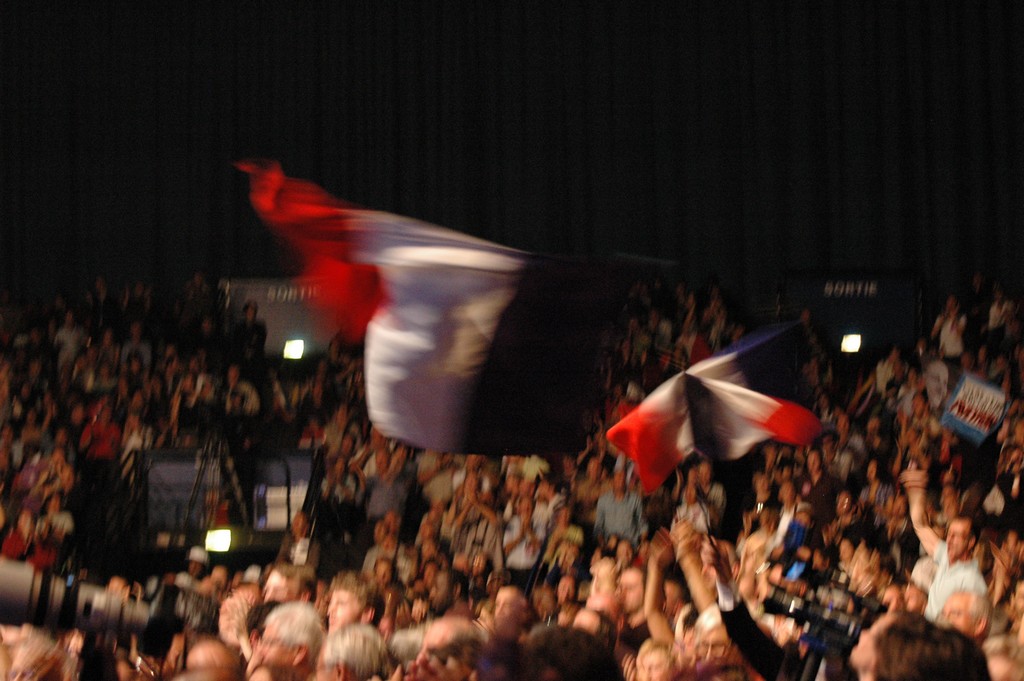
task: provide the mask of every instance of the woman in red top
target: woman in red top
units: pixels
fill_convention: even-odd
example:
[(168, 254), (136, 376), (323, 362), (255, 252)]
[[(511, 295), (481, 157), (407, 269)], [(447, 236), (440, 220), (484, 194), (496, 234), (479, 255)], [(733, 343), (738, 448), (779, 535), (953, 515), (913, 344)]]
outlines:
[(21, 561), (25, 560), (31, 551), (35, 532), (35, 519), (31, 511), (27, 509), (21, 509), (17, 523), (4, 540), (0, 552), (4, 558)]

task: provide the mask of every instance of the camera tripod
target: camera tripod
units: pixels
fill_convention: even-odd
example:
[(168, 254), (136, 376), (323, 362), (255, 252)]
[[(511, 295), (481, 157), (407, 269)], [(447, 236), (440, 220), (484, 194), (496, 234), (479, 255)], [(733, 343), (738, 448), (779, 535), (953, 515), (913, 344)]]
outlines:
[(220, 504), (226, 487), (229, 491), (244, 524), (248, 522), (248, 509), (237, 473), (233, 457), (224, 438), (215, 434), (209, 434), (205, 439), (197, 454), (197, 472), (191, 491), (181, 529), (185, 530), (196, 509), (201, 491), (206, 491), (202, 521), (203, 527), (210, 527), (217, 523)]

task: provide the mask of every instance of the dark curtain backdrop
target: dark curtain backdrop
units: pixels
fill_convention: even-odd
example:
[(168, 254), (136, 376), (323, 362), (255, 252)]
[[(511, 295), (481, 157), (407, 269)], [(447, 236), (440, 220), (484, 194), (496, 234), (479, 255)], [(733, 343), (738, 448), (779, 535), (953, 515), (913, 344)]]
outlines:
[(694, 283), (715, 272), (733, 296), (753, 306), (770, 304), (786, 269), (910, 270), (935, 292), (961, 288), (978, 268), (1021, 290), (1024, 204), (1024, 4), (1017, 0), (738, 2), (683, 0), (668, 2), (403, 2), (375, 0), (316, 2), (60, 2), (0, 0), (0, 284), (27, 298), (80, 290), (99, 273), (115, 284), (140, 278), (173, 295), (196, 267), (215, 277), (287, 273), (290, 261), (254, 217), (232, 160), (251, 155), (279, 158), (289, 174), (312, 179), (351, 201), (428, 220), (520, 248), (567, 254), (629, 254), (671, 261)]

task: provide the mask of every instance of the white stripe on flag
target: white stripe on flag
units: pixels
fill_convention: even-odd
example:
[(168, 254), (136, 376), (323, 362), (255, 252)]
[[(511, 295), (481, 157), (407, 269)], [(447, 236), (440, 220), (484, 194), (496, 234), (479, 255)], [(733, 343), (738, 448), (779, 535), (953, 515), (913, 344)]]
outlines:
[(761, 426), (778, 408), (780, 404), (772, 398), (735, 384), (720, 380), (701, 378), (702, 382), (717, 400), (727, 408), (718, 411), (720, 418), (727, 418), (726, 422), (715, 423), (715, 428), (719, 441), (728, 447), (725, 458), (730, 459), (737, 459), (743, 456), (758, 443), (770, 438), (774, 434)]
[[(449, 451), (461, 451), (466, 424), (455, 420), (469, 413), (468, 403), (472, 398), (477, 372), (485, 361), (502, 314), (515, 294), (524, 260), (509, 249), (480, 247), (477, 241), (468, 238), (463, 246), (457, 234), (438, 229), (424, 230), (407, 221), (402, 232), (388, 229), (368, 230), (370, 244), (379, 249), (373, 259), (380, 267), (387, 300), (366, 329), (366, 375), (369, 418), (381, 432), (414, 445)], [(427, 234), (444, 233), (443, 246), (412, 245), (408, 242), (430, 243)]]
[(747, 385), (746, 379), (736, 361), (736, 353), (730, 353), (707, 358), (690, 367), (686, 373), (703, 381), (716, 380), (743, 386)]

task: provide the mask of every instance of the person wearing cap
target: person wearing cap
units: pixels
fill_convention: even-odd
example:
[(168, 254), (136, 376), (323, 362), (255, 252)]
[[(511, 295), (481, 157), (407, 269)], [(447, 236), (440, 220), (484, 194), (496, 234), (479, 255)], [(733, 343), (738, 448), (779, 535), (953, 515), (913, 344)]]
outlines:
[(209, 556), (207, 552), (203, 547), (198, 546), (194, 546), (190, 548), (187, 558), (189, 564), (188, 569), (189, 573), (197, 577), (209, 566)]
[(209, 556), (206, 550), (199, 546), (192, 546), (187, 554), (186, 559), (187, 563), (186, 570), (178, 573), (175, 578), (175, 584), (183, 588), (194, 589), (198, 587), (200, 582), (205, 574), (209, 564)]
[(262, 580), (263, 572), (263, 568), (257, 564), (250, 564), (241, 575), (239, 579), (240, 584), (253, 584), (258, 586)]

